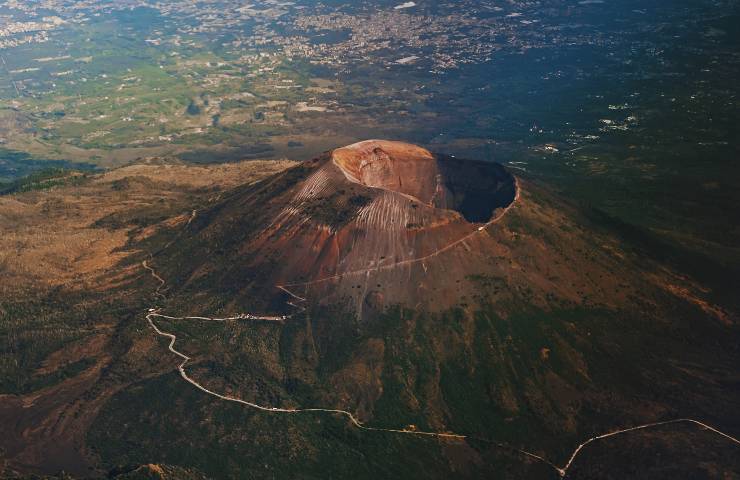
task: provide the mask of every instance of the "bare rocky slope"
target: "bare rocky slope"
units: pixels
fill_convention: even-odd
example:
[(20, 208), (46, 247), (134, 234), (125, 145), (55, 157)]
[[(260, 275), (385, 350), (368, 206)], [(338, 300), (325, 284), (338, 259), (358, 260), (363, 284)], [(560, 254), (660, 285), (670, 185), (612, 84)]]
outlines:
[(419, 147), (388, 141), (370, 141), (342, 148), (254, 186), (233, 192), (227, 199), (197, 215), (188, 234), (178, 241), (178, 248), (164, 253), (163, 267), (178, 279), (173, 283), (197, 299), (225, 298), (236, 307), (295, 309), (287, 303), (292, 294), (305, 299), (304, 305), (350, 305), (360, 317), (367, 306), (379, 310), (395, 305), (440, 312), (462, 304), (481, 304), (472, 297), (484, 298), (480, 283), (500, 283), (495, 300), (510, 300), (524, 294), (530, 304), (540, 306), (562, 302), (616, 305), (637, 289), (619, 280), (625, 268), (614, 240), (599, 238), (604, 244), (596, 246), (590, 232), (578, 225), (575, 210), (538, 187), (516, 179), (499, 165), (436, 156)]

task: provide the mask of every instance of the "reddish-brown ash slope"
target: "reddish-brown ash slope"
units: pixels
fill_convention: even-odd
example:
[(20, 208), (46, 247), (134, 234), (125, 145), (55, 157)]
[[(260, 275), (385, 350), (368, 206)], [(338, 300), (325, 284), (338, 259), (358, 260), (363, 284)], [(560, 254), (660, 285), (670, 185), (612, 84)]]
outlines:
[(255, 187), (238, 189), (225, 201), (201, 213), (170, 262), (162, 262), (184, 292), (211, 300), (216, 294), (229, 308), (285, 308), (286, 291), (307, 301), (303, 304), (341, 304), (353, 307), (359, 315), (395, 304), (438, 311), (459, 305), (526, 298), (531, 304), (545, 307), (564, 302), (615, 305), (640, 286), (623, 284), (627, 269), (614, 242), (594, 235), (580, 224), (578, 213), (537, 186), (519, 181), (498, 164), (462, 160), (433, 154), (423, 148), (399, 142), (372, 140), (338, 149), (283, 173)]

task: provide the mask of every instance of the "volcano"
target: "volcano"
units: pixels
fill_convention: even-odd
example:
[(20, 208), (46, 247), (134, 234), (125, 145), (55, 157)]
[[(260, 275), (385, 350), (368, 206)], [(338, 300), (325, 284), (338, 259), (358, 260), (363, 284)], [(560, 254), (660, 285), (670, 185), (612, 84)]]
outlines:
[(576, 211), (541, 188), (517, 179), (497, 163), (464, 160), (432, 153), (423, 148), (401, 142), (370, 140), (334, 150), (256, 185), (238, 188), (225, 200), (199, 213), (187, 238), (182, 239), (166, 264), (175, 268), (169, 272), (190, 298), (228, 298), (227, 305), (291, 312), (297, 299), (303, 305), (345, 306), (359, 318), (395, 304), (434, 312), (479, 303), (481, 280), (495, 291), (496, 301), (518, 297), (526, 291), (529, 303), (545, 307), (555, 302), (616, 304), (635, 290), (629, 285), (619, 288), (623, 262), (607, 250), (593, 250), (593, 238), (578, 223)]
[(248, 312), (285, 320), (271, 323), (258, 342), (248, 335), (199, 353), (195, 347), (188, 350), (193, 377), (213, 391), (227, 391), (247, 401), (289, 409), (313, 405), (347, 410), (365, 424), (393, 428), (409, 424), (427, 431), (453, 431), (512, 444), (551, 457), (563, 458), (590, 433), (673, 418), (703, 418), (719, 424), (736, 417), (734, 397), (725, 391), (738, 354), (732, 340), (733, 319), (690, 277), (652, 259), (615, 230), (537, 181), (515, 177), (499, 164), (457, 159), (401, 142), (370, 140), (334, 150), (258, 182), (229, 190), (199, 208), (183, 230), (162, 233), (163, 248), (154, 255), (154, 266), (167, 283), (167, 310), (212, 316)]
[[(250, 297), (266, 298), (277, 292), (273, 286), (325, 303), (339, 299), (351, 300), (360, 313), (365, 302), (383, 305), (400, 302), (420, 302), (432, 285), (453, 273), (479, 260), (463, 254), (498, 221), (518, 198), (516, 179), (499, 164), (458, 160), (450, 156), (435, 155), (421, 147), (399, 142), (371, 140), (335, 150), (232, 198), (228, 204), (201, 214), (195, 224), (203, 226), (202, 236), (219, 235), (218, 245), (230, 245), (228, 254), (221, 248), (210, 258), (238, 253), (240, 259), (218, 272), (219, 280), (206, 280), (212, 272), (207, 264), (190, 272), (186, 285), (214, 281), (239, 296), (234, 287), (248, 287)], [(423, 280), (412, 290), (397, 287), (421, 270)], [(253, 281), (242, 282), (230, 275), (243, 276), (247, 273), (262, 280), (259, 296), (250, 291), (259, 286)], [(434, 302), (439, 308), (448, 307), (453, 300), (436, 297)], [(245, 229), (230, 227), (239, 218), (253, 227)], [(444, 252), (453, 251), (447, 261), (431, 260)], [(229, 233), (220, 228), (228, 224)], [(377, 290), (388, 285), (383, 294)]]

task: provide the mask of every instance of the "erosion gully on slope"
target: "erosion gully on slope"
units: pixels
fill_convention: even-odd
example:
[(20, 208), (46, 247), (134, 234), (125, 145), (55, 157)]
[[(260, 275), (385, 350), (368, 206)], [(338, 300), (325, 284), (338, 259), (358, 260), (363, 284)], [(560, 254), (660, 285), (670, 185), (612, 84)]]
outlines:
[(499, 213), (484, 224), (477, 227), (465, 236), (453, 241), (429, 254), (424, 256), (400, 261), (384, 265), (378, 265), (364, 269), (355, 270), (341, 273), (306, 282), (293, 283), (276, 286), (280, 289), (292, 296), (305, 301), (305, 299), (298, 297), (287, 289), (287, 287), (306, 287), (352, 275), (360, 275), (423, 262), (450, 250), (459, 245), (463, 244), (473, 236), (487, 232), (487, 228), (496, 223), (516, 204), (520, 196), (520, 191), (517, 179), (515, 177), (515, 196), (513, 201)]
[[(278, 289), (288, 294), (291, 298), (287, 303), (297, 310), (292, 315), (272, 316), (246, 313), (224, 318), (216, 318), (200, 316), (185, 316), (177, 317), (160, 314), (157, 306), (150, 308), (145, 318), (156, 334), (169, 339), (168, 350), (183, 360), (177, 367), (182, 378), (196, 388), (207, 394), (222, 400), (241, 404), (264, 412), (288, 414), (313, 413), (345, 416), (356, 428), (367, 431), (441, 438), (463, 441), (468, 440), (480, 441), (499, 448), (514, 452), (543, 463), (554, 469), (562, 479), (566, 476), (576, 458), (586, 446), (596, 441), (619, 435), (646, 429), (682, 423), (688, 423), (712, 432), (740, 446), (740, 440), (698, 420), (690, 418), (681, 418), (644, 424), (612, 431), (591, 437), (577, 446), (564, 466), (560, 467), (540, 455), (502, 443), (465, 434), (371, 427), (362, 423), (351, 412), (339, 409), (319, 408), (306, 408), (288, 409), (261, 405), (234, 397), (217, 393), (207, 388), (188, 375), (185, 369), (191, 358), (175, 348), (177, 335), (161, 330), (153, 319), (209, 321), (210, 322), (251, 321), (261, 321), (284, 322), (306, 309), (303, 305), (308, 300), (288, 290), (288, 287), (306, 286), (339, 278), (343, 276), (367, 273), (374, 271), (422, 261), (450, 250), (475, 235), (486, 232), (486, 228), (499, 220), (519, 200), (519, 189), (517, 184), (515, 199), (503, 212), (465, 236), (426, 256), (393, 264), (339, 274), (309, 282), (280, 285), (275, 285)], [(167, 283), (146, 260), (141, 264), (158, 283), (153, 296), (165, 300), (165, 295), (161, 292)], [(198, 213), (193, 209), (183, 231), (188, 228)], [(168, 248), (178, 239), (179, 235), (162, 249)]]

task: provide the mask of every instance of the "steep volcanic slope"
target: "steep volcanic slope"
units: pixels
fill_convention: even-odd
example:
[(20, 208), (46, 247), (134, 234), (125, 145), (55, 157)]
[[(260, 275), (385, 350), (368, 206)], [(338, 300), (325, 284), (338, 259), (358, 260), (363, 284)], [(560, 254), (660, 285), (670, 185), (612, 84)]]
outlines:
[[(358, 279), (374, 278), (375, 284), (387, 285), (381, 304), (418, 302), (414, 290), (393, 287), (420, 269), (427, 272), (431, 266), (437, 273), (429, 274), (432, 283), (440, 281), (434, 275), (445, 275), (446, 261), (459, 262), (455, 255), (436, 261), (441, 252), (470, 250), (468, 242), (485, 233), (516, 199), (516, 180), (499, 165), (476, 162), (462, 162), (453, 158), (436, 156), (421, 148), (397, 142), (368, 141), (340, 149), (258, 187), (235, 195), (226, 203), (201, 215), (194, 225), (201, 240), (216, 236), (215, 244), (230, 246), (228, 251), (220, 249), (216, 256), (239, 256), (225, 263), (226, 270), (211, 270), (213, 255), (185, 281), (201, 285), (203, 276), (215, 275), (206, 282), (221, 290), (248, 287), (253, 298), (257, 287), (260, 299), (276, 295), (275, 285), (285, 286), (291, 291), (309, 291), (315, 301), (331, 295), (349, 299), (359, 305), (371, 294), (366, 287), (358, 286)], [(238, 284), (246, 272), (251, 272), (261, 283)], [(202, 252), (211, 250), (210, 246), (194, 240)], [(454, 299), (438, 303), (438, 308), (450, 307)], [(192, 268), (192, 260), (182, 264)], [(238, 217), (243, 227), (235, 226)]]
[[(434, 155), (418, 147), (393, 142), (369, 141), (339, 149), (251, 186), (237, 188), (198, 213), (173, 244), (155, 255), (153, 264), (168, 283), (166, 309), (178, 314), (211, 315), (242, 312), (287, 315), (284, 323), (230, 326), (219, 336), (194, 324), (169, 324), (192, 357), (191, 374), (209, 388), (262, 404), (294, 408), (316, 406), (347, 409), (371, 425), (395, 428), (410, 424), (428, 431), (453, 431), (510, 444), (562, 461), (583, 438), (609, 429), (669, 418), (698, 417), (731, 430), (739, 424), (733, 365), (739, 360), (735, 316), (710, 302), (696, 282), (635, 252), (546, 188), (511, 176), (501, 166)], [(468, 460), (485, 456), (485, 448), (470, 445)]]
[(561, 302), (614, 304), (638, 289), (636, 285), (624, 285), (620, 277), (626, 270), (619, 257), (606, 248), (593, 250), (592, 239), (571, 217), (575, 211), (537, 187), (518, 181), (499, 165), (438, 156), (421, 148), (397, 142), (367, 141), (340, 149), (295, 168), (257, 186), (235, 191), (227, 200), (199, 214), (188, 237), (181, 240), (164, 265), (189, 295), (209, 299), (226, 296), (228, 305), (286, 310), (286, 299), (293, 295), (307, 300), (306, 305), (350, 305), (359, 318), (368, 307), (374, 310), (399, 305), (440, 312), (462, 303), (473, 304), (471, 297), (480, 295), (481, 278), (499, 278), (498, 297), (511, 299), (525, 291), (535, 305)]

